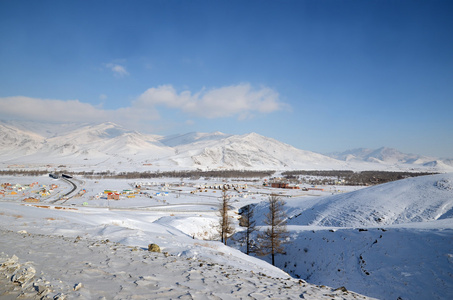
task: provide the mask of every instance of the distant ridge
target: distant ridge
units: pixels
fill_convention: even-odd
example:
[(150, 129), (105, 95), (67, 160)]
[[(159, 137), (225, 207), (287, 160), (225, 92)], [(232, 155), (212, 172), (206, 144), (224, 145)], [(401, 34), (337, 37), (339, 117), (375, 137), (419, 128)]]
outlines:
[(403, 153), (394, 148), (382, 147), (377, 149), (359, 148), (349, 150), (342, 152), (336, 152), (325, 154), (328, 156), (340, 160), (350, 162), (367, 162), (383, 164), (400, 164), (416, 166), (431, 167), (436, 168), (440, 171), (451, 171), (453, 167), (453, 159), (442, 159), (420, 155)]
[(4, 168), (16, 164), (27, 164), (31, 166), (58, 165), (80, 169), (104, 169), (121, 171), (140, 170), (203, 169), (244, 169), (267, 170), (293, 170), (297, 169), (314, 170), (318, 169), (325, 170), (412, 170), (445, 172), (453, 170), (453, 161), (402, 153), (395, 149), (383, 147), (375, 150), (362, 148), (326, 155), (299, 149), (271, 138), (254, 133), (239, 135), (226, 134), (221, 132), (203, 133), (196, 132), (167, 136), (150, 135), (127, 129), (112, 122), (97, 124), (85, 124), (69, 123), (57, 124), (33, 122), (3, 121), (0, 125), (0, 167)]

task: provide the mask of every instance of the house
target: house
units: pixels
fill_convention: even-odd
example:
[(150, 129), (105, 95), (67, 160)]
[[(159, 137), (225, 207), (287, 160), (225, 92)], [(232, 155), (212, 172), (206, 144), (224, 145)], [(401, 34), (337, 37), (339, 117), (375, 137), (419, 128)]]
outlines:
[(271, 184), (271, 187), (276, 188), (288, 188), (289, 186), (289, 184), (287, 183), (275, 182)]
[(31, 197), (27, 198), (26, 198), (22, 201), (26, 202), (31, 203), (36, 203), (40, 201), (39, 199)]
[(116, 193), (110, 192), (112, 193), (108, 193), (107, 196), (107, 200), (117, 200), (121, 199), (118, 197), (121, 196), (117, 193)]

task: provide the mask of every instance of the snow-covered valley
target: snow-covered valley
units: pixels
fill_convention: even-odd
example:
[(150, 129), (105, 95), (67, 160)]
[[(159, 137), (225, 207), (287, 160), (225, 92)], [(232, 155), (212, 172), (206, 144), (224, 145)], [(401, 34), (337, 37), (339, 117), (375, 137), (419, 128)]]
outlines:
[[(3, 280), (8, 283), (1, 291), (5, 297), (12, 297), (24, 292), (24, 297), (34, 298), (39, 291), (46, 291), (48, 296), (65, 295), (69, 298), (148, 298), (229, 299), (246, 298), (360, 299), (364, 297), (352, 292), (379, 299), (450, 299), (453, 292), (453, 218), (453, 174), (439, 174), (401, 180), (371, 187), (325, 186), (323, 190), (290, 190), (265, 187), (259, 181), (226, 181), (246, 187), (241, 193), (232, 190), (232, 215), (238, 236), (239, 231), (237, 210), (245, 205), (256, 204), (255, 212), (257, 224), (263, 231), (268, 195), (278, 193), (286, 202), (289, 236), (285, 249), (286, 254), (276, 256), (276, 265), (287, 273), (267, 263), (268, 258), (243, 255), (240, 242), (231, 242), (226, 246), (217, 241), (218, 210), (220, 193), (217, 187), (225, 182), (211, 179), (185, 180), (162, 178), (153, 182), (135, 180), (78, 178), (78, 190), (68, 200), (58, 200), (62, 193), (72, 188), (66, 182), (45, 176), (2, 177), (0, 181), (24, 184), (31, 182), (56, 186), (54, 192), (37, 203), (24, 203), (21, 197), (32, 191), (23, 190), (21, 194), (4, 196), (0, 199), (1, 257)], [(27, 267), (33, 267), (34, 273), (22, 287), (7, 280)], [(108, 200), (105, 191), (114, 191), (121, 193), (120, 200)], [(150, 242), (159, 245), (163, 253), (147, 252)], [(141, 194), (126, 194), (138, 184), (142, 185)], [(8, 262), (18, 268), (7, 268)], [(81, 282), (81, 287), (74, 289)]]
[[(1, 297), (8, 299), (22, 298), (89, 299), (98, 298), (137, 299), (234, 299), (293, 298), (314, 299), (361, 299), (367, 297), (382, 299), (450, 299), (453, 295), (453, 172), (451, 160), (404, 154), (394, 149), (357, 149), (328, 156), (300, 149), (254, 133), (238, 136), (221, 133), (193, 133), (164, 137), (131, 131), (112, 123), (94, 124), (63, 124), (59, 126), (8, 122), (0, 124), (0, 167), (4, 175), (0, 176), (0, 251)], [(284, 199), (289, 234), (285, 244), (285, 253), (276, 256), (276, 268), (269, 264), (268, 256), (245, 255), (241, 235), (245, 228), (239, 226), (239, 210), (247, 205), (254, 205), (256, 223), (262, 232), (266, 229), (265, 218), (271, 193)], [(329, 175), (330, 186), (300, 180), (299, 189), (270, 188), (271, 176), (280, 176), (285, 170), (367, 170), (441, 172), (440, 174), (405, 179), (369, 187), (341, 185), (341, 178)], [(257, 178), (245, 178), (237, 171), (237, 177), (203, 177), (202, 172), (195, 176), (115, 179), (101, 175), (125, 172), (151, 172), (196, 171), (263, 170)], [(231, 206), (230, 215), (236, 232), (226, 246), (218, 241), (220, 189), (225, 183), (230, 186)], [(91, 177), (77, 176), (71, 180), (50, 178), (48, 173), (82, 173), (98, 173)], [(157, 244), (163, 253), (148, 252), (149, 244)], [(33, 170), (41, 170), (46, 175), (33, 175)]]

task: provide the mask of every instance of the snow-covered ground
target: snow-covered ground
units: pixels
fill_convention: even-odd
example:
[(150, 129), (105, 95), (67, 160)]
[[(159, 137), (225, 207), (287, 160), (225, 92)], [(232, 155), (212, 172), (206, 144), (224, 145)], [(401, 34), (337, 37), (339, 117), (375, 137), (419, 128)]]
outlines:
[[(138, 180), (88, 179), (79, 178), (77, 189), (68, 200), (58, 200), (61, 195), (70, 191), (69, 183), (47, 177), (0, 177), (0, 183), (6, 182), (24, 184), (39, 182), (34, 187), (22, 190), (21, 194), (0, 196), (0, 269), (5, 283), (0, 290), (4, 297), (14, 298), (22, 291), (32, 298), (41, 291), (52, 297), (60, 293), (72, 298), (161, 298), (214, 299), (249, 298), (360, 299), (364, 297), (340, 288), (381, 299), (450, 299), (453, 294), (453, 174), (441, 174), (402, 180), (368, 188), (348, 187), (325, 187), (324, 191), (285, 190), (263, 187), (260, 182), (227, 182), (238, 185), (238, 191), (231, 191), (234, 221), (237, 226), (237, 209), (248, 204), (257, 204), (255, 214), (258, 224), (262, 226), (269, 194), (278, 193), (287, 203), (289, 238), (285, 255), (277, 255), (276, 262), (286, 273), (260, 259), (240, 253), (238, 244), (231, 242), (229, 247), (215, 241), (220, 191), (217, 187), (225, 182), (198, 180), (161, 179), (148, 182)], [(21, 203), (21, 196), (28, 196), (39, 187), (57, 185), (52, 195), (42, 197), (39, 203)], [(26, 270), (22, 289), (6, 279), (18, 278), (21, 270)], [(151, 242), (159, 245), (165, 254), (150, 253), (146, 249)], [(107, 200), (107, 191), (120, 193), (120, 200)], [(135, 191), (136, 185), (141, 185), (140, 193)], [(8, 260), (14, 268), (4, 265)]]
[[(170, 255), (165, 253), (157, 253), (104, 240), (95, 240), (77, 237), (54, 236), (1, 230), (2, 251), (0, 255), (0, 298), (5, 299), (90, 299), (261, 299), (267, 298), (276, 299), (364, 299), (366, 298), (351, 292), (312, 285), (300, 280), (293, 279), (280, 272), (271, 270), (261, 262), (257, 262), (253, 270), (222, 263), (212, 259)], [(227, 253), (223, 255), (228, 256), (238, 263), (238, 258)], [(201, 246), (209, 249), (209, 245)], [(260, 272), (260, 268), (268, 273)], [(269, 274), (278, 275), (273, 278)]]
[[(311, 198), (292, 198), (287, 200), (288, 226), (290, 237), (286, 250), (287, 254), (278, 256), (276, 265), (288, 272), (293, 276), (303, 278), (312, 283), (346, 287), (357, 292), (382, 299), (452, 299), (453, 292), (453, 174), (449, 173), (405, 179), (334, 196)], [(264, 202), (256, 207), (256, 214), (261, 217), (267, 208)], [(258, 224), (263, 224), (261, 219)]]
[[(95, 298), (118, 299), (168, 299), (172, 298), (193, 299), (284, 298), (291, 299), (302, 297), (314, 299), (361, 299), (365, 297), (343, 290), (317, 286), (292, 278), (288, 274), (258, 258), (248, 256), (237, 250), (210, 239), (214, 238), (218, 221), (217, 214), (220, 192), (212, 188), (214, 182), (195, 181), (186, 183), (176, 182), (180, 187), (170, 186), (165, 179), (154, 182), (140, 193), (121, 195), (120, 200), (106, 200), (105, 190), (119, 192), (134, 190), (138, 182), (134, 180), (80, 180), (74, 197), (67, 200), (57, 200), (71, 188), (66, 182), (45, 177), (26, 177), (1, 177), (1, 182), (23, 187), (33, 182), (37, 183), (34, 187), (23, 190), (17, 195), (11, 195), (12, 190), (6, 189), (6, 195), (0, 198), (0, 273), (3, 286), (0, 290), (2, 297), (13, 299), (21, 293), (24, 298), (65, 295), (69, 298), (91, 299)], [(58, 186), (50, 196), (42, 197), (40, 203), (23, 203), (20, 197), (33, 195), (39, 190), (53, 184)], [(245, 203), (258, 202), (266, 198), (269, 192), (249, 186), (250, 197), (236, 199), (235, 204), (238, 208), (240, 199)], [(147, 248), (152, 242), (160, 246), (162, 254), (148, 252)]]

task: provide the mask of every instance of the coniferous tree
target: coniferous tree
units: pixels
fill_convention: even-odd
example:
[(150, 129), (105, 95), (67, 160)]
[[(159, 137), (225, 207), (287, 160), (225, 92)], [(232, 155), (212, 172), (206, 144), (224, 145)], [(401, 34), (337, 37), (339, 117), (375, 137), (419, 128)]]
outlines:
[(275, 255), (279, 253), (284, 253), (284, 249), (283, 245), (288, 235), (286, 224), (286, 215), (284, 207), (285, 201), (281, 200), (277, 195), (271, 195), (268, 200), (269, 206), (269, 211), (266, 215), (266, 220), (265, 218), (264, 223), (268, 225), (265, 231), (259, 234), (258, 238), (260, 242), (260, 247), (259, 255), (271, 255), (272, 265), (275, 265)]
[(228, 213), (229, 209), (229, 206), (230, 198), (227, 192), (228, 191), (225, 187), (222, 191), (222, 196), (221, 203), (219, 211), (220, 216), (219, 233), (221, 238), (221, 242), (225, 244), (226, 246), (228, 238), (234, 233), (234, 228)]
[(257, 230), (256, 229), (256, 222), (254, 219), (254, 206), (252, 205), (246, 205), (242, 210), (242, 212), (240, 222), (240, 226), (247, 228), (243, 234), (243, 238), (242, 239), (246, 247), (246, 254), (250, 254), (250, 253), (255, 251), (252, 248), (252, 244), (253, 242), (252, 237), (252, 233)]

